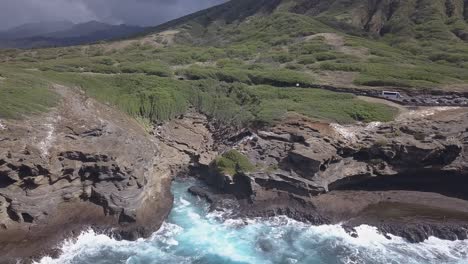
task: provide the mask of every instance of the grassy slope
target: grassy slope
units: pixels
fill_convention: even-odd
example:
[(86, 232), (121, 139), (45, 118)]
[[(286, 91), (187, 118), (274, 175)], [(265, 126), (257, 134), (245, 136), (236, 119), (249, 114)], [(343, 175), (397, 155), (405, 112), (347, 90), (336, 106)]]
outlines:
[[(179, 37), (182, 42), (220, 45), (224, 46), (228, 43), (238, 50), (250, 50), (251, 54), (244, 54), (250, 59), (260, 52), (265, 54), (255, 60), (283, 63), (287, 61), (289, 67), (315, 72), (327, 70), (336, 71), (350, 71), (358, 73), (358, 77), (353, 83), (357, 85), (365, 85), (374, 87), (391, 86), (407, 89), (421, 88), (438, 89), (449, 89), (455, 85), (468, 84), (468, 45), (467, 4), (462, 0), (374, 1), (378, 5), (372, 6), (372, 1), (356, 0), (288, 1), (284, 0), (276, 6), (276, 11), (271, 14), (252, 17), (243, 23), (225, 23), (225, 19), (206, 14), (201, 14), (190, 22), (182, 26), (183, 32)], [(321, 32), (337, 33), (345, 38), (345, 46), (364, 48), (368, 49), (368, 54), (347, 54), (341, 50), (326, 45), (326, 41), (311, 43), (302, 37)], [(208, 27), (202, 26), (207, 24), (207, 20), (212, 22)]]
[(3, 67), (0, 67), (0, 118), (20, 118), (26, 115), (43, 112), (56, 104), (58, 96), (48, 89), (48, 85), (47, 82), (42, 80), (35, 75), (25, 71)]
[[(355, 6), (345, 7), (342, 0), (333, 1), (313, 16), (308, 13), (291, 13), (298, 1), (269, 1), (266, 6), (259, 5), (238, 14), (232, 10), (240, 10), (248, 1), (236, 1), (238, 9), (217, 7), (171, 24), (179, 31), (172, 45), (133, 45), (119, 49), (113, 49), (106, 45), (21, 51), (9, 50), (0, 51), (1, 66), (0, 73), (8, 78), (0, 82), (0, 117), (17, 117), (23, 113), (42, 111), (53, 104), (54, 96), (47, 88), (49, 82), (58, 82), (81, 87), (90, 95), (120, 108), (132, 115), (156, 121), (172, 118), (192, 106), (220, 121), (236, 125), (273, 122), (290, 110), (312, 117), (342, 122), (390, 120), (396, 111), (388, 107), (364, 102), (352, 96), (310, 89), (289, 88), (299, 83), (302, 87), (322, 82), (321, 73), (346, 71), (357, 73), (352, 85), (371, 87), (395, 86), (404, 89), (450, 89), (451, 85), (468, 83), (468, 46), (454, 32), (465, 25), (459, 11), (453, 11), (459, 15), (448, 18), (437, 5), (422, 5), (413, 21), (405, 21), (405, 15), (414, 12), (409, 1), (387, 22), (384, 37), (374, 38), (370, 29), (355, 23), (350, 15), (354, 8), (359, 8), (361, 0), (354, 0)], [(306, 38), (317, 33), (333, 33), (343, 38), (344, 43), (337, 45), (322, 37)]]
[[(468, 6), (463, 0), (450, 0), (446, 1), (438, 0), (409, 0), (407, 1), (383, 1), (377, 6), (373, 7), (375, 12), (366, 14), (372, 16), (367, 25), (357, 23), (359, 27), (368, 31), (372, 35), (380, 35), (380, 43), (356, 38), (350, 41), (351, 45), (367, 47), (375, 57), (371, 58), (367, 68), (360, 70), (361, 74), (356, 82), (360, 84), (406, 86), (419, 88), (423, 87), (436, 88), (446, 87), (446, 84), (467, 83), (468, 74), (468, 25), (466, 21), (466, 10)], [(355, 0), (357, 4), (339, 14), (328, 11), (320, 15), (320, 19), (330, 21), (349, 18), (353, 14), (359, 13), (358, 9), (365, 10), (362, 6), (363, 1)], [(380, 22), (384, 26), (377, 26)], [(368, 70), (371, 66), (375, 70)]]

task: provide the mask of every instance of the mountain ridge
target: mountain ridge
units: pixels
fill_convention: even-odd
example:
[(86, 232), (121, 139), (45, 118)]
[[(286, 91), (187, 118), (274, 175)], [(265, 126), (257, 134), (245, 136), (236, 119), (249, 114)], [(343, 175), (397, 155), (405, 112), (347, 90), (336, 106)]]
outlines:
[(35, 48), (59, 46), (69, 46), (94, 43), (95, 42), (122, 38), (138, 34), (146, 30), (145, 27), (125, 25), (127, 24), (113, 25), (96, 21), (92, 21), (76, 24), (69, 22), (59, 22), (46, 22), (26, 24), (0, 33), (0, 47), (5, 48)]
[(20, 25), (15, 27), (0, 31), (0, 39), (14, 39), (31, 37), (39, 35), (49, 34), (55, 32), (62, 31), (70, 28), (76, 24), (69, 21), (44, 21), (42, 22), (28, 23)]
[(451, 37), (446, 31), (450, 31), (458, 37), (466, 41), (468, 29), (467, 23), (468, 19), (468, 0), (439, 0), (435, 1), (425, 0), (411, 0), (407, 1), (395, 0), (315, 0), (311, 1), (305, 0), (268, 0), (256, 1), (254, 5), (250, 1), (242, 0), (234, 0), (163, 24), (154, 28), (155, 31), (179, 25), (191, 21), (205, 22), (205, 26), (221, 18), (228, 24), (236, 21), (240, 22), (247, 17), (265, 11), (271, 12), (280, 10), (313, 17), (330, 26), (343, 30), (348, 33), (366, 32), (375, 36), (398, 33), (405, 36), (418, 37), (417, 32), (428, 30), (420, 24), (429, 23), (438, 31), (436, 37), (444, 38)]

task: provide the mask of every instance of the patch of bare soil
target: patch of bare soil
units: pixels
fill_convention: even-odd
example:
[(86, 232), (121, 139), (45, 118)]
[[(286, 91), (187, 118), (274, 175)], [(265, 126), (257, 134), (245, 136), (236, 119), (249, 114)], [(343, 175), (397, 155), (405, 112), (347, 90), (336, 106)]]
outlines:
[(355, 56), (361, 58), (367, 58), (369, 55), (369, 50), (366, 48), (360, 48), (356, 47), (346, 46), (345, 43), (344, 37), (335, 33), (318, 33), (320, 34), (316, 34), (306, 37), (306, 40), (311, 40), (317, 38), (324, 38), (325, 42), (326, 43), (331, 46), (336, 50), (345, 54)]
[(358, 73), (356, 72), (333, 71), (332, 71), (321, 71), (317, 76), (321, 83), (327, 85), (343, 87), (356, 88), (358, 87), (353, 82), (356, 77), (357, 77)]
[(170, 45), (174, 44), (174, 39), (177, 34), (181, 32), (177, 30), (167, 30), (165, 31), (164, 31), (155, 35), (156, 38), (160, 40), (157, 42), (159, 42), (163, 44)]
[(358, 96), (358, 99), (368, 102), (372, 103), (376, 103), (388, 105), (388, 106), (393, 107), (399, 110), (400, 115), (409, 111), (410, 110), (406, 107), (402, 105), (395, 103), (391, 101), (379, 98), (363, 96)]
[(468, 109), (456, 107), (419, 107), (415, 109), (401, 113), (396, 120), (399, 121), (403, 121), (421, 119), (436, 119), (438, 120), (445, 119), (445, 117), (449, 117), (449, 119), (452, 119), (456, 113), (461, 114), (459, 113), (466, 114)]
[(168, 30), (155, 34), (151, 34), (139, 39), (118, 41), (106, 44), (104, 47), (106, 51), (119, 50), (124, 49), (132, 45), (147, 45), (155, 47), (162, 47), (175, 44), (174, 43), (175, 36), (181, 31), (175, 30)]
[(320, 134), (327, 135), (334, 135), (335, 132), (328, 122), (318, 119), (311, 118), (294, 112), (288, 112), (284, 117), (281, 123), (275, 126), (280, 130), (287, 131), (291, 132), (291, 128), (295, 128), (293, 130), (297, 128), (303, 128), (308, 129), (319, 132)]
[(468, 83), (458, 83), (456, 84), (450, 84), (442, 86), (443, 91), (444, 90), (460, 92), (466, 92), (468, 89)]

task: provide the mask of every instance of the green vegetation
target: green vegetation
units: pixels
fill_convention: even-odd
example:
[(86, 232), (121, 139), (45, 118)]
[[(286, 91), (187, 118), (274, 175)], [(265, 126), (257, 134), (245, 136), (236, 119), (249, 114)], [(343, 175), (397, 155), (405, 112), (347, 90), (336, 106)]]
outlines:
[(232, 83), (220, 82), (214, 79), (190, 81), (183, 81), (153, 76), (128, 74), (112, 75), (79, 75), (72, 73), (60, 73), (48, 72), (44, 75), (50, 80), (67, 85), (80, 87), (90, 95), (101, 101), (115, 106), (135, 117), (140, 117), (155, 121), (168, 120), (185, 112), (189, 106), (193, 106), (201, 112), (209, 116), (220, 123), (240, 127), (253, 124), (260, 125), (268, 125), (280, 120), (288, 112), (296, 112), (310, 117), (345, 123), (350, 123), (354, 121), (385, 121), (392, 120), (397, 110), (384, 105), (369, 103), (359, 100), (354, 95), (336, 93), (317, 89), (284, 87), (275, 87), (267, 85), (251, 86), (236, 82)]
[(367, 122), (374, 121), (391, 121), (397, 113), (396, 109), (384, 105), (368, 103), (357, 99), (354, 95), (349, 94), (337, 93), (317, 89), (295, 88), (277, 88), (266, 86), (250, 87), (251, 92), (258, 97), (263, 99), (257, 108), (256, 117), (259, 122), (272, 123), (280, 119), (288, 112), (296, 112), (311, 117), (324, 120), (331, 120), (343, 123), (350, 123), (354, 121), (363, 121)]
[[(24, 114), (41, 112), (54, 105), (58, 97), (47, 87), (52, 83), (60, 83), (81, 88), (89, 95), (103, 102), (114, 106), (141, 120), (154, 122), (171, 119), (185, 112), (189, 107), (193, 107), (218, 122), (232, 126), (269, 125), (279, 120), (289, 112), (296, 112), (309, 117), (345, 123), (360, 121), (387, 121), (394, 117), (396, 110), (384, 105), (365, 102), (352, 95), (307, 88), (326, 82), (331, 83), (344, 72), (354, 72), (349, 79), (336, 81), (339, 86), (356, 86), (367, 89), (429, 89), (440, 90), (468, 83), (468, 45), (462, 36), (467, 30), (460, 7), (441, 6), (442, 1), (416, 0), (403, 1), (391, 11), (396, 13), (386, 23), (383, 31), (373, 32), (370, 26), (358, 25), (354, 16), (364, 15), (362, 5), (370, 2), (361, 0), (338, 0), (315, 15), (303, 14), (309, 7), (306, 1), (282, 1), (278, 6), (272, 1), (243, 1), (231, 2), (232, 8), (217, 8), (200, 13), (173, 25), (180, 33), (175, 36), (173, 44), (165, 41), (165, 45), (152, 45), (146, 42), (136, 42), (130, 45), (103, 44), (77, 47), (30, 50), (0, 50), (0, 74), (6, 79), (0, 79), (0, 118), (17, 118)], [(323, 79), (326, 75), (334, 78)]]
[(173, 73), (172, 72), (168, 67), (169, 66), (164, 65), (161, 63), (151, 61), (149, 62), (145, 62), (133, 64), (134, 63), (126, 63), (120, 66), (120, 69), (122, 73), (143, 73), (149, 75), (153, 75), (163, 77), (171, 77)]
[(215, 79), (220, 81), (232, 83), (233, 82), (239, 82), (252, 85), (259, 85), (264, 84), (281, 87), (294, 86), (299, 83), (302, 86), (309, 86), (316, 83), (314, 79), (308, 74), (286, 69), (258, 69), (246, 70), (235, 68), (225, 67), (221, 69), (193, 66), (187, 69), (179, 70), (178, 74), (186, 77), (191, 80), (210, 79)]
[(21, 118), (25, 115), (39, 113), (43, 112), (57, 103), (58, 95), (49, 89), (46, 82), (37, 79), (34, 75), (24, 72), (8, 69), (1, 67), (0, 70), (0, 118)]
[(44, 74), (46, 78), (54, 82), (81, 88), (89, 95), (103, 102), (114, 106), (124, 111), (133, 116), (150, 120), (155, 122), (170, 119), (185, 112), (189, 106), (190, 89), (188, 84), (175, 80), (153, 76), (148, 76), (136, 74), (104, 75), (80, 75), (73, 73), (60, 73), (48, 72)]
[(242, 173), (249, 172), (255, 169), (255, 166), (250, 162), (248, 158), (236, 150), (230, 150), (214, 160), (212, 166), (219, 172), (223, 174), (231, 175), (235, 175), (237, 173)]

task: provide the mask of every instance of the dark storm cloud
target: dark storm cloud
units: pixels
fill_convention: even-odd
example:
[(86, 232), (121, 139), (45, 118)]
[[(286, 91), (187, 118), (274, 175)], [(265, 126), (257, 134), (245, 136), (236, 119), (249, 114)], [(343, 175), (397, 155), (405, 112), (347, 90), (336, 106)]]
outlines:
[(93, 20), (115, 23), (122, 23), (140, 25), (156, 25), (174, 18), (224, 2), (226, 0), (0, 0), (0, 29), (8, 28), (30, 22), (62, 20), (68, 20), (74, 22), (83, 22)]

